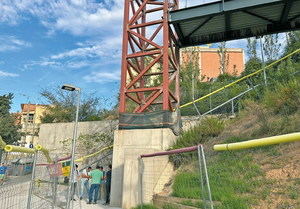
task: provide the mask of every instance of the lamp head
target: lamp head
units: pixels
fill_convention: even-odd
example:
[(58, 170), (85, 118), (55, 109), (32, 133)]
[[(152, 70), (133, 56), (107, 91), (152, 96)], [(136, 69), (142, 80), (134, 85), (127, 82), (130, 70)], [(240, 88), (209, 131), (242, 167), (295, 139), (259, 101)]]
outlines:
[(81, 89), (72, 85), (66, 84), (64, 84), (61, 88), (61, 89), (69, 91), (78, 91)]

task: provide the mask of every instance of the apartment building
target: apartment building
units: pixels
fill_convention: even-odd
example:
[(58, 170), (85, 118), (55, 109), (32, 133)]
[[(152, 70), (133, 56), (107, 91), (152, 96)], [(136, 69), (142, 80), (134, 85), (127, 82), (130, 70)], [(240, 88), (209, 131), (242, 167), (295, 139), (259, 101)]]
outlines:
[(21, 130), (20, 130), (23, 134), (21, 141), (21, 144), (25, 145), (25, 146), (30, 144), (30, 142), (35, 143), (33, 144), (37, 143), (38, 137), (39, 127), (41, 123), (41, 118), (47, 109), (47, 105), (35, 104), (21, 104), (21, 111), (19, 114), (19, 120), (17, 120), (21, 126)]
[(213, 48), (198, 46), (194, 47), (190, 47), (186, 48), (180, 50), (180, 58), (181, 68), (183, 69), (187, 64), (191, 63), (199, 68), (199, 79), (204, 82), (210, 81), (216, 78), (221, 74), (225, 72), (231, 75), (240, 75), (244, 71), (245, 67), (245, 58), (243, 49), (239, 48), (228, 48), (224, 49), (223, 54), (219, 48)]

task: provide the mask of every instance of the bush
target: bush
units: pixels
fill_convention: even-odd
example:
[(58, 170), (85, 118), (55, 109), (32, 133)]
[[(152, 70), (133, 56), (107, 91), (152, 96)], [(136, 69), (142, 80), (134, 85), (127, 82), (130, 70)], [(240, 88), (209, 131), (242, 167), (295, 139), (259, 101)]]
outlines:
[(299, 109), (300, 105), (300, 86), (299, 82), (296, 81), (298, 80), (292, 80), (285, 84), (278, 84), (275, 88), (275, 90), (270, 90), (266, 91), (264, 98), (264, 103), (266, 107), (276, 114), (289, 115), (296, 112)]

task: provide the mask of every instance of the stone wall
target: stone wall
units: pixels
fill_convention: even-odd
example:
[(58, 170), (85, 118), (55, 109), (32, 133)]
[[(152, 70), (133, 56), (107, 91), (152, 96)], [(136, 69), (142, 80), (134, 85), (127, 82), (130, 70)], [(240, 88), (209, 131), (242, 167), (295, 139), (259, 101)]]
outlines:
[[(73, 133), (74, 123), (48, 123), (46, 124), (41, 124), (39, 132), (39, 137), (38, 144), (40, 144), (50, 150), (54, 152), (59, 152), (60, 154), (63, 150), (62, 149), (62, 145), (61, 141), (68, 139), (71, 140), (73, 136)], [(105, 120), (107, 121), (99, 121), (83, 122), (79, 122), (78, 127), (78, 136), (82, 135), (91, 134), (99, 132), (103, 132), (112, 131), (116, 129), (117, 127), (117, 121)]]

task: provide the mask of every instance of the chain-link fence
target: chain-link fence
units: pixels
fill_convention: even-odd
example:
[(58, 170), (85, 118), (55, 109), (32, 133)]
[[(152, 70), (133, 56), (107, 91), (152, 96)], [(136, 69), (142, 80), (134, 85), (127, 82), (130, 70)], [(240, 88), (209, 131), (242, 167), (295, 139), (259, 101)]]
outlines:
[(28, 195), (30, 178), (33, 166), (34, 154), (30, 154), (14, 152), (4, 152), (1, 160), (0, 177), (0, 208), (21, 208), (19, 209), (26, 208), (26, 206)]
[(193, 206), (208, 209), (212, 209), (213, 205), (209, 183), (204, 151), (202, 145), (164, 152), (144, 155), (141, 156), (140, 165), (141, 171), (141, 182), (140, 186), (141, 194), (141, 205), (153, 202), (157, 206), (161, 208), (181, 208), (184, 206)]
[[(54, 208), (52, 209), (66, 208), (68, 198), (68, 190), (71, 184), (72, 186), (71, 191), (72, 199), (76, 199), (79, 201), (71, 201), (71, 208), (84, 208), (88, 191), (87, 188), (84, 192), (86, 193), (82, 202), (81, 199), (83, 193), (81, 181), (80, 177), (81, 171), (89, 166), (95, 167), (95, 164), (102, 165), (106, 169), (111, 162), (112, 151), (108, 149), (100, 153), (91, 160), (86, 160), (78, 162), (79, 166), (77, 178), (73, 181), (69, 179), (70, 167), (70, 157), (58, 158), (58, 156), (63, 156), (56, 153), (51, 155), (53, 162), (49, 162), (49, 160), (42, 152), (38, 151), (33, 154), (20, 154), (16, 152), (5, 152), (1, 164), (1, 170), (5, 167), (5, 175), (1, 176), (0, 195), (0, 209), (14, 208), (23, 209), (21, 208), (33, 209), (37, 208), (42, 209)], [(104, 203), (106, 200), (106, 187), (105, 182), (103, 182), (101, 196), (99, 196), (100, 202)]]

